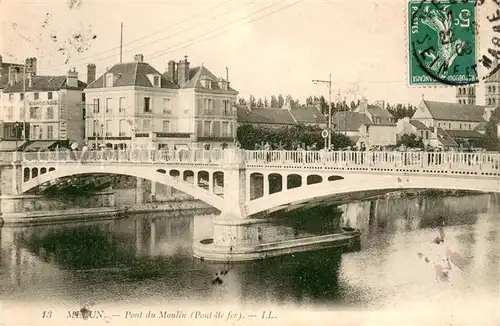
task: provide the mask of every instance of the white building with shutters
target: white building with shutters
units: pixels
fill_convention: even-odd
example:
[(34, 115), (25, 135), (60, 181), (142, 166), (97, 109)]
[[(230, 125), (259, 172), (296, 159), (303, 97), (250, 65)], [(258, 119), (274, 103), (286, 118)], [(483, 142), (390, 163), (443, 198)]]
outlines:
[(95, 80), (91, 82), (85, 90), (86, 98), (86, 139), (91, 147), (103, 145), (112, 148), (151, 148), (218, 147), (233, 143), (236, 136), (236, 114), (234, 107), (238, 92), (231, 88), (228, 81), (217, 77), (203, 66), (190, 68), (187, 58), (177, 63), (173, 61), (168, 62), (168, 70), (163, 74), (144, 61), (144, 57), (140, 54), (135, 56), (134, 62), (116, 64)]

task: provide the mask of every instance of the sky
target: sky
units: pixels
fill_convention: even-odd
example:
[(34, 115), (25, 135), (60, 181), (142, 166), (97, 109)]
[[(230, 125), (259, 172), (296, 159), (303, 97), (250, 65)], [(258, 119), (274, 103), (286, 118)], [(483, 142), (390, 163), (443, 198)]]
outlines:
[[(332, 99), (347, 97), (348, 101), (364, 96), (371, 102), (382, 100), (389, 102), (418, 105), (423, 95), (429, 100), (455, 101), (455, 89), (448, 87), (408, 87), (407, 77), (406, 0), (357, 1), (325, 0), (287, 0), (177, 1), (155, 0), (143, 1), (121, 0), (64, 0), (36, 1), (0, 0), (0, 15), (1, 19), (0, 50), (4, 62), (22, 62), (27, 57), (37, 57), (39, 75), (62, 75), (73, 66), (78, 72), (81, 80), (86, 81), (86, 64), (96, 63), (98, 76), (119, 61), (120, 26), (123, 22), (123, 62), (131, 62), (135, 54), (142, 53), (146, 61), (161, 72), (165, 71), (169, 60), (179, 61), (187, 55), (192, 66), (204, 65), (217, 75), (225, 78), (227, 66), (231, 84), (245, 99), (251, 94), (258, 98), (281, 93), (302, 100), (308, 96), (325, 96), (328, 100), (328, 86), (311, 83), (313, 79), (327, 80), (331, 72), (333, 82)], [(481, 24), (481, 54), (490, 44), (489, 26)], [(484, 104), (483, 86), (479, 84), (477, 104)], [(481, 17), (493, 13), (492, 7), (483, 6)]]

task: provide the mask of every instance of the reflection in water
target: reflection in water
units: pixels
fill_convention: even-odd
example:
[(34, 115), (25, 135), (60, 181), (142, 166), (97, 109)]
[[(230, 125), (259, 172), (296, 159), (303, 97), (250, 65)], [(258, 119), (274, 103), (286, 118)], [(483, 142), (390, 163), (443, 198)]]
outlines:
[[(500, 282), (499, 266), (500, 260), (500, 202), (498, 195), (411, 199), (389, 198), (342, 205), (342, 225), (361, 228), (361, 251), (343, 254), (335, 250), (322, 250), (239, 264), (219, 264), (193, 259), (191, 248), (193, 241), (212, 234), (212, 216), (171, 216), (157, 213), (131, 216), (125, 219), (80, 225), (43, 226), (28, 228), (1, 228), (0, 274), (4, 280), (0, 285), (1, 298), (40, 301), (50, 299), (61, 302), (135, 302), (179, 300), (185, 299), (225, 303), (249, 302), (274, 305), (324, 305), (330, 308), (361, 307), (410, 307), (425, 301), (440, 304), (444, 292), (449, 300), (459, 300), (463, 297), (497, 301)], [(320, 234), (337, 227), (338, 215), (333, 211), (312, 210), (289, 218), (276, 218), (271, 224), (275, 238), (300, 234)], [(439, 263), (441, 281), (447, 268), (449, 276), (446, 282), (435, 282)], [(435, 255), (446, 258), (444, 262), (426, 263), (425, 258), (431, 261)], [(444, 236), (444, 242), (435, 243), (436, 238)], [(451, 270), (447, 264), (446, 256), (451, 260)]]

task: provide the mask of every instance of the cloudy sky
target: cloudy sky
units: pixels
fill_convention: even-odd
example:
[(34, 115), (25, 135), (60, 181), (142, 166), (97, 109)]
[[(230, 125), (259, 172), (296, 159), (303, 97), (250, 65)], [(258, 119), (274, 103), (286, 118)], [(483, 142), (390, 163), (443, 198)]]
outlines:
[[(181, 60), (186, 54), (193, 66), (203, 64), (217, 75), (225, 77), (225, 66), (229, 68), (229, 80), (244, 98), (251, 94), (259, 98), (282, 92), (303, 100), (307, 95), (329, 95), (326, 85), (313, 85), (311, 79), (328, 79), (328, 73), (332, 73), (334, 98), (340, 93), (350, 99), (357, 96), (366, 96), (370, 101), (383, 100), (392, 102), (417, 104), (424, 92), (426, 99), (454, 101), (455, 90), (451, 88), (416, 88), (407, 86), (407, 75), (405, 11), (406, 0), (357, 1), (339, 0), (252, 0), (212, 1), (207, 0), (185, 1), (150, 0), (143, 1), (123, 0), (65, 0), (37, 1), (0, 0), (2, 21), (0, 51), (4, 61), (21, 61), (28, 56), (37, 56), (39, 74), (61, 74), (73, 66), (80, 72), (80, 78), (86, 82), (86, 64), (95, 62), (99, 74), (119, 61), (120, 23), (124, 24), (123, 61), (132, 61), (134, 54), (142, 53), (147, 61), (161, 72), (165, 72), (167, 60)], [(483, 87), (478, 88), (478, 105), (483, 103)], [(482, 37), (481, 47), (486, 47), (488, 36)], [(483, 9), (483, 15), (492, 9)], [(491, 28), (485, 24), (482, 29)]]

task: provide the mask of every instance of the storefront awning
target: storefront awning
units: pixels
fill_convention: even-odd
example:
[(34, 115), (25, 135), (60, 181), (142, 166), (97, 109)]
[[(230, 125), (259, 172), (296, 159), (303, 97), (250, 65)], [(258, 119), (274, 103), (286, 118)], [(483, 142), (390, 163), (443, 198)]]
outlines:
[(58, 142), (53, 140), (51, 141), (35, 141), (27, 146), (24, 151), (33, 151), (46, 150), (51, 149), (52, 146)]
[(0, 141), (0, 151), (15, 151), (24, 145), (27, 142), (23, 141), (19, 140), (20, 141), (10, 140)]

